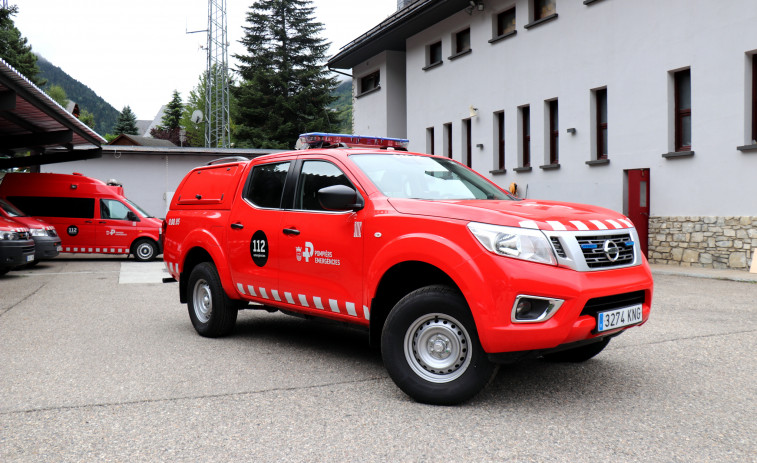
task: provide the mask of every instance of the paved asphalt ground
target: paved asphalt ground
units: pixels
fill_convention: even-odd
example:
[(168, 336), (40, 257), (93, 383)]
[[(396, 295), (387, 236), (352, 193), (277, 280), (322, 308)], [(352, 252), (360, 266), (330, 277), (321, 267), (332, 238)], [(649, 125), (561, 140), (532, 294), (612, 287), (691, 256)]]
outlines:
[(162, 263), (141, 264), (108, 258), (60, 258), (29, 271), (17, 271), (0, 278), (0, 462), (318, 461), (519, 462), (757, 462), (757, 283), (682, 276), (663, 269), (655, 269), (656, 291), (651, 321), (613, 340), (601, 355), (583, 364), (555, 364), (533, 361), (501, 368), (495, 380), (474, 400), (457, 408), (416, 404), (397, 389), (387, 375), (378, 354), (370, 349), (359, 331), (277, 314), (243, 311), (232, 337), (213, 340), (196, 335), (178, 298), (177, 284), (161, 284)]

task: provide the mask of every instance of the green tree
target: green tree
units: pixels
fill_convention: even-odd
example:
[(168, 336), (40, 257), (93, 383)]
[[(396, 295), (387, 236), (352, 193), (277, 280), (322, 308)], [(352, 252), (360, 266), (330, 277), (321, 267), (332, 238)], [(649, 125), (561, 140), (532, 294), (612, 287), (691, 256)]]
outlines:
[(161, 125), (150, 130), (150, 135), (155, 138), (168, 140), (178, 146), (184, 144), (181, 140), (181, 120), (183, 109), (183, 104), (179, 92), (175, 89), (171, 100), (167, 105), (161, 121)]
[(328, 131), (338, 127), (338, 114), (327, 106), (335, 100), (331, 93), (337, 84), (336, 79), (331, 77), (323, 65), (329, 43), (319, 36), (324, 26), (314, 20), (314, 9), (309, 0), (258, 0), (251, 6), (246, 19), (248, 25), (243, 27), (244, 36), (241, 42), (247, 50), (247, 55), (234, 55), (241, 63), (238, 70), (241, 76), (240, 86), (233, 88), (237, 101), (235, 137), (240, 145), (258, 148), (292, 148), (299, 134), (310, 131)]
[(18, 12), (18, 7), (14, 5), (6, 8), (0, 7), (0, 57), (35, 84), (41, 88), (47, 81), (39, 76), (40, 70), (37, 64), (37, 58), (27, 40), (15, 26), (12, 16)]
[(128, 105), (123, 108), (123, 109), (119, 116), (115, 126), (113, 130), (115, 135), (125, 134), (134, 135), (138, 135), (138, 130), (136, 126), (136, 116)]
[(94, 130), (95, 128), (95, 118), (94, 114), (90, 112), (85, 109), (84, 108), (81, 112), (79, 119), (80, 121), (89, 127)]
[(58, 85), (52, 85), (45, 89), (45, 93), (61, 106), (65, 109), (69, 102), (65, 89)]

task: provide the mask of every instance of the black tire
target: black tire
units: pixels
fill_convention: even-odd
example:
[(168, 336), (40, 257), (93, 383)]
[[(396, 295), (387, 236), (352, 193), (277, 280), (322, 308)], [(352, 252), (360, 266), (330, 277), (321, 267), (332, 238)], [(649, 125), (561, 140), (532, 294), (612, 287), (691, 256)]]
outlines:
[(0, 276), (4, 275), (10, 271), (12, 269), (5, 267), (4, 268), (0, 268)]
[(610, 337), (607, 337), (602, 340), (591, 344), (575, 348), (544, 355), (544, 359), (551, 362), (567, 362), (578, 363), (586, 361), (592, 358), (601, 352), (610, 342)]
[(227, 335), (232, 332), (236, 322), (239, 304), (228, 297), (223, 289), (216, 269), (212, 263), (204, 262), (194, 267), (190, 275), (187, 286), (187, 305), (190, 318), (197, 333), (205, 337), (219, 337)]
[(134, 242), (132, 249), (132, 253), (136, 261), (142, 262), (146, 262), (151, 261), (155, 259), (158, 253), (158, 248), (157, 244), (153, 241), (147, 238), (143, 238)]
[(382, 332), (381, 348), (384, 364), (390, 376), (401, 390), (418, 402), (440, 405), (454, 405), (472, 398), (487, 384), (496, 372), (496, 366), (490, 362), (480, 344), (474, 322), (466, 302), (459, 292), (446, 286), (434, 285), (413, 291), (398, 302), (388, 315)]

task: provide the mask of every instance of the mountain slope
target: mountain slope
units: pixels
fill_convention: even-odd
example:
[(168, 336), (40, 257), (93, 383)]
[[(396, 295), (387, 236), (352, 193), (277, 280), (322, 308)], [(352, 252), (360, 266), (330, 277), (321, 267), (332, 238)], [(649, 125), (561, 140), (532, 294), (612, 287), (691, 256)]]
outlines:
[(47, 80), (46, 88), (52, 85), (58, 85), (64, 89), (69, 100), (76, 102), (78, 104), (80, 111), (86, 110), (92, 113), (94, 116), (95, 125), (94, 129), (98, 134), (104, 135), (111, 132), (120, 112), (99, 96), (92, 90), (72, 77), (64, 71), (51, 63), (42, 57), (38, 56), (38, 65), (40, 69), (40, 76)]

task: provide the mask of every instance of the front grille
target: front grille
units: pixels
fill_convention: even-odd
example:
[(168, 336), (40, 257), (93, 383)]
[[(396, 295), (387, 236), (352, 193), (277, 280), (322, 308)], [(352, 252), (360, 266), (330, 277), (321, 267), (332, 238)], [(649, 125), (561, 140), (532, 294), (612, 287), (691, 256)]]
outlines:
[(558, 257), (565, 258), (567, 257), (566, 253), (559, 238), (554, 236), (550, 238), (551, 240), (552, 245)]
[[(585, 259), (587, 266), (591, 269), (622, 266), (633, 263), (634, 259), (634, 242), (629, 234), (624, 234), (589, 236), (578, 236), (577, 240)], [(605, 244), (608, 243), (607, 250)]]
[(26, 240), (30, 239), (30, 232), (24, 231), (20, 232), (18, 232), (18, 239), (21, 240)]
[(22, 253), (34, 253), (35, 251), (35, 247), (33, 246), (25, 246), (20, 249), (22, 249)]
[(580, 315), (588, 315), (596, 317), (599, 312), (630, 306), (637, 304), (643, 304), (645, 301), (645, 291), (637, 291), (635, 292), (590, 299), (585, 305)]

